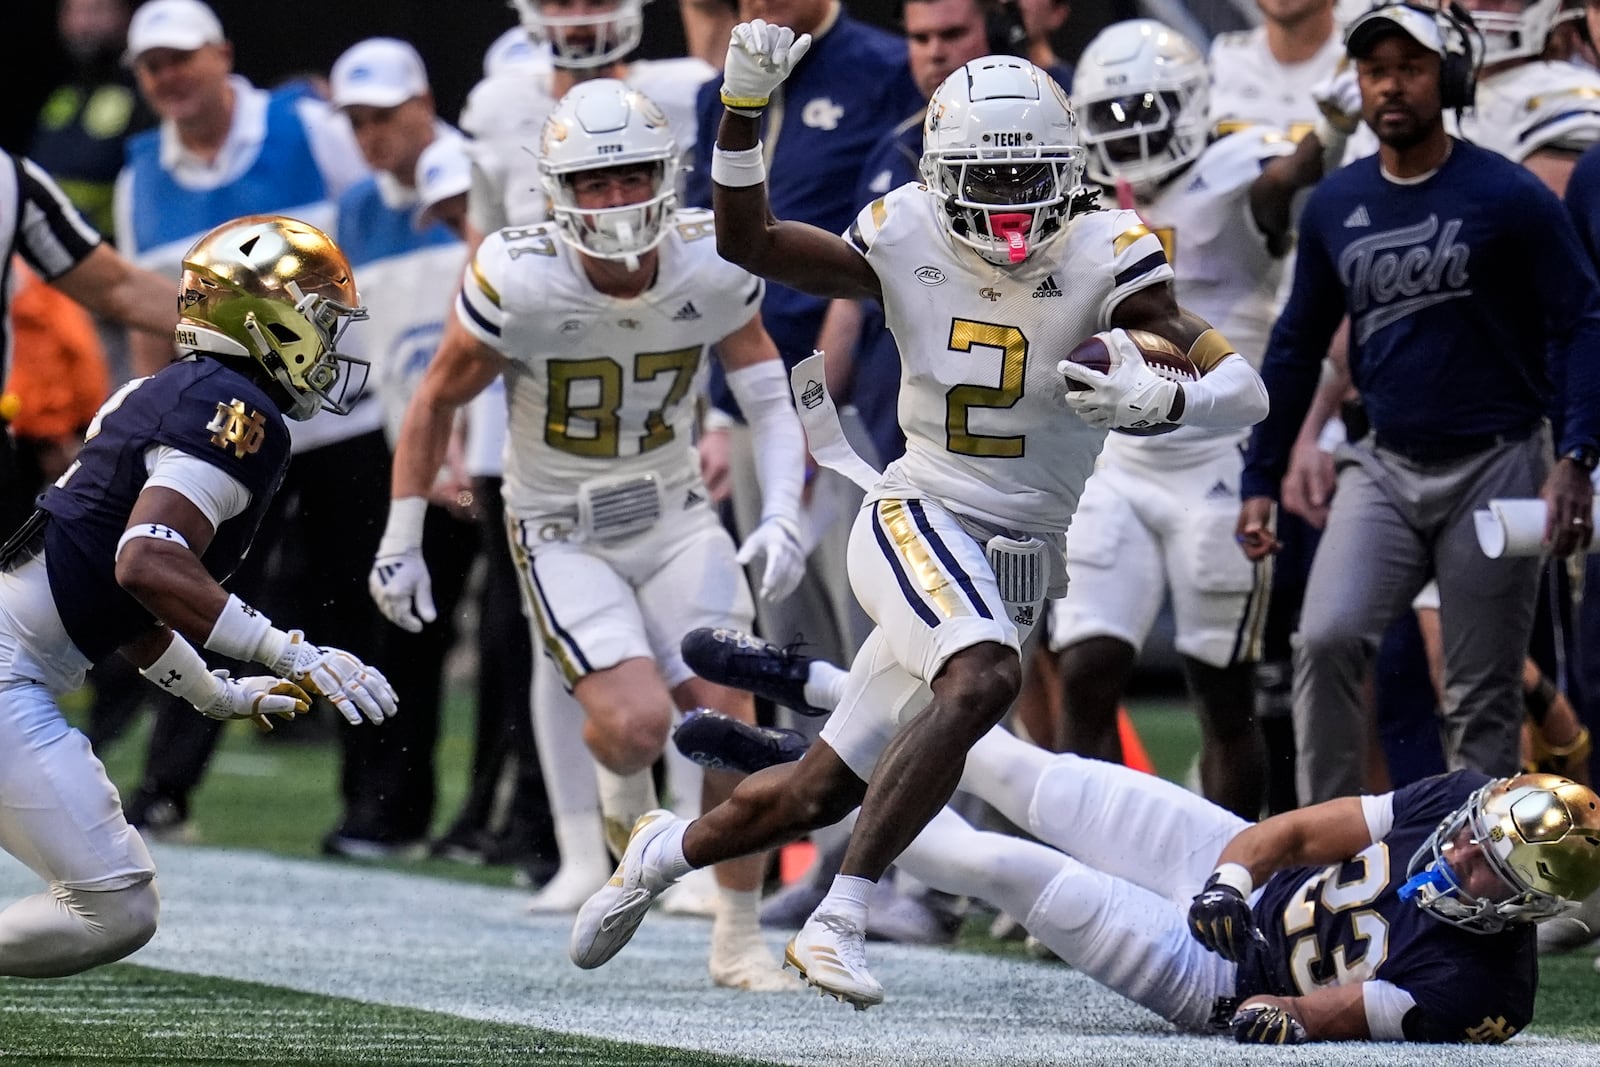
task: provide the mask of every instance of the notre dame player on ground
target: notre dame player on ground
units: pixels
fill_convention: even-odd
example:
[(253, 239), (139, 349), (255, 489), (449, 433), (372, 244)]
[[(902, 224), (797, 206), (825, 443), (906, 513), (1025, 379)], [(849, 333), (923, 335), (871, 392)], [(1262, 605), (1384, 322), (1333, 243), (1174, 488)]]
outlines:
[[(67, 724), (54, 698), (81, 685), (88, 666), (118, 648), (154, 683), (216, 719), (291, 717), (307, 709), (311, 695), (325, 695), (350, 722), (381, 722), (396, 711), (396, 697), (383, 676), (343, 650), (310, 644), (299, 630), (284, 631), (219, 585), (242, 559), (289, 462), (287, 417), (303, 421), (324, 408), (342, 414), (365, 380), (365, 367), (333, 350), (346, 323), (364, 317), (349, 264), (326, 233), (282, 216), (251, 216), (222, 225), (201, 238), (185, 257), (176, 338), (184, 357), (152, 376), (133, 380), (116, 392), (94, 417), (78, 460), (41, 497), (38, 511), (0, 552), (0, 845), (46, 879), (49, 888), (0, 912), (0, 975), (59, 977), (122, 958), (150, 940), (159, 914), (152, 861), (138, 833), (125, 820), (116, 791), (83, 735)], [(270, 673), (242, 679), (209, 670), (191, 641), (225, 657), (263, 663)]]

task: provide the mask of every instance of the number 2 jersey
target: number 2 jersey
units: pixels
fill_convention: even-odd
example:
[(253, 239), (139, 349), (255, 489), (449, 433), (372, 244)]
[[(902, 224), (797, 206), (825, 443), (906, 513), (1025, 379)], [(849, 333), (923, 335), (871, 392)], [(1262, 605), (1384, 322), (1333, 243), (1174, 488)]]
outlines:
[(148, 452), (166, 446), (213, 465), (240, 482), (251, 495), (245, 511), (222, 522), (200, 560), (218, 582), (232, 573), (249, 548), (261, 520), (286, 471), (289, 460), (289, 431), (277, 407), (254, 382), (217, 360), (195, 356), (174, 363), (153, 376), (135, 379), (113, 394), (90, 423), (82, 449), (69, 470), (40, 496), (39, 507), (51, 515), (45, 536), (46, 565), (52, 596), (68, 637), (90, 662), (100, 659), (156, 623), (148, 611), (117, 583), (114, 571), (117, 546), (148, 477)]
[(468, 270), (455, 310), (467, 330), (512, 362), (506, 374), (509, 432), (505, 455), (504, 494), (508, 510), (521, 517), (544, 517), (574, 507), (578, 486), (589, 478), (655, 474), (665, 490), (693, 487), (700, 478), (692, 440), (696, 401), (704, 388), (707, 348), (742, 327), (759, 313), (764, 282), (717, 255), (710, 211), (678, 211), (658, 248), (659, 262), (654, 283), (638, 297), (620, 300), (598, 292), (586, 277), (578, 253), (560, 239), (555, 224), (501, 229), (484, 240)]
[(1458, 771), (1405, 786), (1391, 794), (1393, 821), (1389, 833), (1348, 861), (1323, 868), (1303, 867), (1281, 870), (1269, 880), (1253, 909), (1268, 946), (1240, 965), (1236, 993), (1242, 999), (1252, 994), (1302, 995), (1319, 988), (1380, 979), (1401, 989), (1416, 1002), (1403, 1024), (1407, 1039), (1498, 1044), (1525, 1027), (1532, 1017), (1537, 981), (1536, 935), (1532, 924), (1511, 925), (1497, 934), (1476, 934), (1446, 923), (1398, 896), (1411, 858), (1441, 822), (1490, 779), (1474, 771)]
[(902, 357), (898, 416), (908, 444), (904, 455), (892, 463), (868, 500), (927, 494), (954, 512), (1005, 529), (1049, 535), (1065, 533), (1107, 433), (1078, 418), (1064, 403), (1065, 383), (1056, 365), (1080, 341), (1109, 327), (1114, 308), (1129, 295), (1174, 278), (1160, 242), (1134, 212), (1093, 210), (1074, 216), (1018, 266), (995, 266), (948, 235), (941, 214), (944, 209), (924, 185), (903, 185), (862, 209), (847, 236), (879, 276), (887, 322)]

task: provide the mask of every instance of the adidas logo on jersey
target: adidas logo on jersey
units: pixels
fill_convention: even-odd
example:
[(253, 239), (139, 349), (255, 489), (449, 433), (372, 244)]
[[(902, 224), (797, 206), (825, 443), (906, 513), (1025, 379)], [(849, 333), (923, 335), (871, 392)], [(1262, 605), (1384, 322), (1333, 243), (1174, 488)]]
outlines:
[(1371, 220), (1364, 205), (1358, 205), (1343, 222), (1343, 228), (1358, 228), (1371, 226)]
[(1224, 481), (1220, 480), (1213, 485), (1206, 495), (1206, 499), (1210, 500), (1215, 499), (1221, 499), (1230, 500), (1235, 499), (1236, 495)]
[(673, 316), (671, 321), (690, 321), (699, 320), (701, 316), (692, 301), (687, 301)]
[(1059, 297), (1063, 295), (1052, 274), (1046, 277), (1031, 294), (1033, 299)]

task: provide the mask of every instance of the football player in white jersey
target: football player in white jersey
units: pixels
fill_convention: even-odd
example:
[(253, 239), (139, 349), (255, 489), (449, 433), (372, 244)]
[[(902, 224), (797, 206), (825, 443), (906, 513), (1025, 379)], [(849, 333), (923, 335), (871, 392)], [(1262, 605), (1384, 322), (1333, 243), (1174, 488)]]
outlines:
[[(1164, 436), (1109, 435), (1068, 535), (1070, 592), (1050, 606), (1049, 642), (1060, 655), (1068, 750), (1121, 761), (1116, 712), (1142, 645), (1170, 589), (1183, 669), (1202, 713), (1201, 783), (1206, 797), (1250, 819), (1260, 814), (1265, 770), (1261, 737), (1251, 717), (1253, 668), (1268, 585), (1233, 544), (1244, 430), (1186, 427)], [(1177, 277), (1175, 288), (1182, 305), (1217, 326), (1254, 365), (1259, 363), (1273, 319), (1289, 236), (1287, 207), (1295, 186), (1282, 177), (1293, 143), (1273, 128), (1256, 124), (1208, 141), (1207, 66), (1198, 48), (1176, 31), (1152, 19), (1113, 23), (1087, 45), (1078, 63), (1072, 92), (1088, 152), (1087, 172), (1098, 183), (1130, 189), (1142, 221), (1161, 239)]]
[[(1176, 304), (1161, 242), (1131, 212), (1094, 210), (1080, 192), (1083, 152), (1073, 111), (1061, 87), (1026, 60), (996, 55), (969, 62), (946, 79), (929, 102), (919, 183), (907, 183), (864, 208), (844, 237), (770, 216), (757, 118), (811, 40), (757, 20), (735, 27), (720, 91), (725, 108), (713, 162), (715, 218), (720, 253), (770, 279), (820, 296), (881, 300), (903, 361), (899, 409), (908, 449), (870, 488), (850, 538), (851, 585), (876, 627), (853, 662), (838, 709), (802, 760), (745, 778), (728, 801), (691, 824), (660, 811), (639, 822), (615, 878), (580, 909), (569, 950), (579, 967), (599, 967), (626, 944), (657, 893), (692, 868), (773, 846), (861, 808), (848, 852), (831, 890), (789, 945), (785, 959), (821, 990), (862, 1007), (882, 1002), (883, 988), (865, 966), (866, 899), (876, 880), (954, 792), (968, 748), (1002, 718), (1021, 686), (1019, 621), (1030, 622), (1045, 592), (1064, 593), (1063, 536), (1108, 429), (1187, 424), (1241, 428), (1265, 416), (1266, 398), (1258, 375), (1219, 333)], [(1152, 330), (1188, 354), (1207, 374), (1184, 386), (1155, 374), (1124, 331)], [(1093, 334), (1116, 353), (1108, 374), (1069, 365), (1086, 387), (1063, 396), (1062, 356)], [(801, 364), (793, 375), (810, 420), (830, 408), (814, 364)], [(810, 439), (819, 462), (840, 463), (819, 432)]]
[(511, 0), (524, 28), (539, 48), (548, 47), (550, 64), (519, 63), (498, 68), (472, 88), (460, 116), (460, 127), (471, 139), (473, 187), (469, 196), (469, 222), (477, 238), (503, 227), (534, 224), (548, 219), (548, 205), (529, 147), (537, 143), (543, 123), (556, 104), (576, 83), (599, 77), (620, 79), (657, 103), (667, 115), (684, 158), (688, 159), (695, 141), (695, 99), (698, 88), (716, 72), (708, 63), (692, 57), (627, 62), (625, 58), (639, 46), (643, 27), (642, 0)]
[[(389, 523), (372, 573), (385, 615), (411, 629), (431, 613), (430, 582), (418, 549), (424, 496), (441, 463), (456, 411), (504, 373), (510, 414), (504, 485), (507, 523), (536, 640), (585, 711), (584, 736), (598, 763), (638, 786), (632, 816), (656, 806), (649, 769), (661, 757), (676, 710), (708, 705), (754, 722), (751, 698), (697, 679), (681, 660), (678, 641), (694, 626), (749, 626), (754, 609), (740, 564), (764, 557), (762, 596), (786, 596), (804, 568), (795, 519), (804, 473), (804, 440), (775, 350), (758, 317), (763, 281), (718, 257), (709, 212), (675, 210), (678, 149), (661, 109), (619, 81), (601, 78), (573, 88), (546, 123), (540, 149), (541, 178), (556, 215), (552, 223), (504, 228), (485, 238), (469, 267), (442, 345), (408, 408), (395, 458)], [(765, 517), (738, 552), (709, 503), (691, 440), (695, 399), (707, 372), (705, 351), (714, 343), (757, 440)], [(761, 939), (756, 912), (764, 863), (758, 858), (721, 866), (710, 970), (717, 984), (748, 989), (792, 988)], [(704, 777), (708, 805), (729, 794), (733, 776), (710, 772)]]
[[(468, 197), (468, 241), (473, 247), (487, 234), (506, 226), (530, 226), (549, 220), (549, 207), (531, 147), (537, 144), (545, 118), (572, 87), (592, 78), (618, 78), (657, 103), (667, 116), (683, 161), (692, 155), (696, 129), (695, 102), (698, 88), (716, 72), (707, 62), (693, 58), (627, 62), (642, 37), (642, 0), (511, 0), (541, 62), (504, 66), (487, 74), (471, 91), (459, 120), (472, 158), (472, 182)], [(561, 869), (529, 900), (530, 911), (571, 913), (610, 873), (604, 842), (609, 835), (619, 849), (631, 824), (615, 794), (620, 784), (592, 765), (574, 726), (580, 716), (546, 661), (539, 659), (534, 670), (533, 707), (538, 748), (561, 854)], [(499, 455), (504, 449), (506, 406), (497, 389), (483, 393), (469, 411), (469, 447), (481, 455)], [(681, 772), (686, 764), (671, 762), (671, 784), (677, 790), (680, 778), (694, 778)]]
[(1257, 0), (1263, 22), (1252, 29), (1218, 34), (1210, 45), (1209, 64), (1212, 75), (1209, 98), (1209, 111), (1214, 132), (1222, 135), (1253, 124), (1273, 126), (1296, 141), (1312, 130), (1319, 114), (1312, 92), (1334, 74), (1345, 55), (1341, 38), (1335, 31), (1335, 0)]
[(1560, 0), (1469, 0), (1466, 5), (1483, 36), (1483, 57), (1473, 109), (1461, 115), (1461, 136), (1527, 167), (1558, 195), (1564, 195), (1567, 179), (1581, 151), (1600, 140), (1600, 72), (1571, 62), (1544, 58), (1548, 40), (1560, 10)]

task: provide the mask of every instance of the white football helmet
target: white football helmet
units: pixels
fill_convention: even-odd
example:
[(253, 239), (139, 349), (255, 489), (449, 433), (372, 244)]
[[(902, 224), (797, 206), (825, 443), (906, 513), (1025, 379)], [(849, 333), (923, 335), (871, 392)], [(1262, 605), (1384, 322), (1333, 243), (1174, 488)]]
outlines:
[[(678, 149), (661, 108), (648, 98), (615, 79), (597, 79), (577, 84), (559, 102), (544, 124), (539, 161), (540, 179), (562, 239), (581, 252), (601, 258), (629, 261), (630, 269), (636, 269), (638, 257), (658, 245), (665, 233), (665, 225), (677, 205)], [(610, 208), (579, 208), (572, 179), (585, 172), (640, 164), (653, 166), (651, 195), (643, 201)]]
[(1064, 91), (1044, 72), (1025, 59), (994, 55), (970, 61), (947, 77), (931, 97), (924, 126), (924, 149), (920, 164), (922, 180), (943, 203), (949, 234), (998, 265), (1023, 262), (1039, 243), (1059, 231), (1080, 188), (1084, 151), (1079, 143), (1077, 118)]
[(1482, 63), (1487, 66), (1513, 59), (1538, 57), (1542, 55), (1561, 9), (1561, 0), (1531, 0), (1518, 12), (1486, 8), (1479, 0), (1467, 0), (1465, 5), (1482, 36), (1484, 46)]
[(640, 45), (643, 27), (642, 5), (645, 0), (615, 0), (599, 10), (602, 0), (511, 0), (523, 27), (534, 40), (549, 43), (555, 66), (573, 69), (594, 69), (619, 61)]
[(1197, 158), (1206, 147), (1209, 124), (1209, 71), (1203, 54), (1179, 32), (1148, 18), (1115, 23), (1102, 31), (1086, 47), (1075, 70), (1072, 96), (1080, 115), (1089, 152), (1087, 170), (1095, 180), (1108, 186), (1124, 180), (1138, 191), (1147, 191)]

